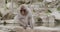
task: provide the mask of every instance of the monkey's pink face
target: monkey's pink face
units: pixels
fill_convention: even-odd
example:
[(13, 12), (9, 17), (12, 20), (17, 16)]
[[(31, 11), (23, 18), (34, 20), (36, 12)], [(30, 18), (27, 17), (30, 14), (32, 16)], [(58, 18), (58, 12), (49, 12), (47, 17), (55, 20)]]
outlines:
[(23, 8), (25, 7), (21, 7), (20, 13), (24, 16), (28, 14), (27, 13), (26, 9)]
[(23, 16), (25, 13), (24, 11), (21, 12)]

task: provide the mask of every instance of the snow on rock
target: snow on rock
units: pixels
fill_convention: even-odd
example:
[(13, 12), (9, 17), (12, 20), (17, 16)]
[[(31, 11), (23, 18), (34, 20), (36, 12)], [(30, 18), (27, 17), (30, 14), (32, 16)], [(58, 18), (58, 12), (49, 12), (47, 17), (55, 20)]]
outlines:
[(5, 10), (4, 8), (0, 8), (0, 12), (1, 12), (3, 16), (7, 14), (9, 11)]
[(60, 21), (60, 13), (57, 11), (54, 12), (50, 15), (54, 15), (55, 17), (55, 19), (59, 19)]
[(40, 26), (39, 27), (35, 27), (34, 29), (39, 30), (60, 30), (59, 28), (52, 28), (48, 27)]
[(45, 0), (48, 2), (57, 1), (55, 0)]
[(45, 0), (48, 2), (52, 2), (52, 0)]
[(13, 3), (13, 5), (12, 4), (10, 1), (8, 4), (7, 2), (7, 7), (11, 9), (12, 7), (13, 6), (13, 8), (17, 8), (17, 4)]
[(0, 30), (0, 32), (4, 32), (6, 31)]
[(57, 8), (50, 8), (51, 12), (52, 12), (51, 15), (53, 15), (55, 18), (56, 19), (60, 20), (60, 14), (58, 10), (57, 12)]

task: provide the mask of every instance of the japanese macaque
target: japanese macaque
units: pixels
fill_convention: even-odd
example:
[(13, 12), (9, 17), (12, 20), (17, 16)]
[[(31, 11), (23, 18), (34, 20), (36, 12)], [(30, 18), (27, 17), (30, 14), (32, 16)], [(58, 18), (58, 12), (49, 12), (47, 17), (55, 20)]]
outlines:
[(20, 25), (21, 26), (25, 29), (28, 27), (32, 28), (32, 30), (34, 26), (34, 22), (32, 14), (31, 9), (29, 9), (27, 5), (23, 4), (18, 8), (18, 12), (16, 17), (15, 18), (15, 19)]
[(29, 13), (25, 10), (27, 9), (24, 9), (24, 6), (22, 6), (20, 11), (21, 15), (25, 16)]

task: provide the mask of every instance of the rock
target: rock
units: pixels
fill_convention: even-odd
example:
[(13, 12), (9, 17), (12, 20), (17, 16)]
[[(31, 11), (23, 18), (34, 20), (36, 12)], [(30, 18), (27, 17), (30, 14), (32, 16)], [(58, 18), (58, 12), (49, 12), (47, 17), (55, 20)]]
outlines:
[(22, 32), (26, 31), (22, 28), (24, 27), (17, 27), (13, 29), (17, 32)]
[(28, 28), (24, 31), (27, 32), (33, 32), (34, 30), (29, 27), (26, 27)]
[(2, 30), (0, 30), (0, 32), (5, 32)]
[(54, 15), (56, 17), (54, 18), (60, 20), (60, 13), (57, 11), (54, 12), (50, 15)]

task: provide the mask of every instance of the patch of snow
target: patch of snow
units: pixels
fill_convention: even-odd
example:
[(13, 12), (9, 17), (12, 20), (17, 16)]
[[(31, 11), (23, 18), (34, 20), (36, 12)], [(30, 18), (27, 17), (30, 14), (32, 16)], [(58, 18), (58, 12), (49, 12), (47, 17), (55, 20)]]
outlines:
[(54, 15), (55, 17), (55, 19), (60, 19), (60, 13), (57, 11), (54, 12), (50, 15)]
[(17, 6), (14, 2), (12, 6), (12, 4), (10, 1), (8, 4), (7, 2), (7, 7), (11, 9), (13, 5), (13, 8), (17, 8)]
[(48, 27), (38, 26), (40, 27), (36, 27), (33, 29), (40, 30), (60, 30), (59, 28), (52, 28)]
[(52, 0), (45, 0), (48, 2), (52, 2)]

